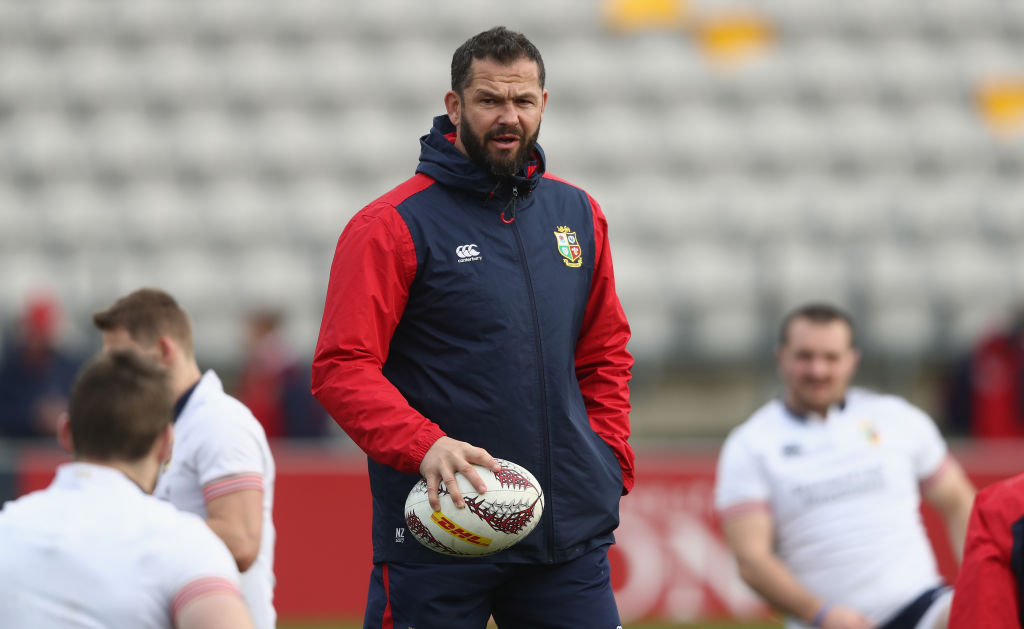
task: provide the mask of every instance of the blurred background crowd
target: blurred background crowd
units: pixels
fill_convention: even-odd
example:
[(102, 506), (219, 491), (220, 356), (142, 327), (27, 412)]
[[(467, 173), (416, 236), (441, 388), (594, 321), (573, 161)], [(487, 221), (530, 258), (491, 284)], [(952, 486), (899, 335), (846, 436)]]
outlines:
[(247, 402), (272, 436), (345, 440), (308, 394), (308, 375), (334, 243), (350, 215), (413, 172), (423, 135), (449, 86), (450, 52), (470, 35), (500, 23), (523, 32), (537, 44), (545, 59), (550, 100), (540, 136), (552, 172), (591, 191), (608, 216), (619, 291), (634, 331), (633, 428), (637, 445), (720, 438), (775, 390), (771, 350), (781, 314), (807, 299), (827, 300), (849, 309), (858, 323), (864, 361), (858, 381), (902, 394), (929, 411), (949, 435), (1024, 436), (1024, 7), (1013, 0), (609, 0), (599, 3), (499, 2), (183, 0), (0, 0), (0, 438), (48, 438), (77, 364), (100, 344), (90, 313), (143, 284), (166, 288), (193, 315), (200, 366), (217, 368), (232, 391)]

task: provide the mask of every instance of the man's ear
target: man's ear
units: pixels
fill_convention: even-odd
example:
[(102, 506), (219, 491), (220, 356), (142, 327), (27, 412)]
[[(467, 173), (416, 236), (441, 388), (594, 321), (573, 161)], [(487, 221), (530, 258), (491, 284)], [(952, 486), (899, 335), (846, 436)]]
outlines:
[(455, 91), (449, 90), (444, 97), (444, 101), (447, 113), (450, 120), (457, 129), (461, 120), (462, 105), (460, 96)]
[(159, 353), (161, 364), (169, 365), (173, 363), (179, 353), (179, 349), (170, 337), (161, 335), (158, 339), (157, 346)]
[(61, 413), (58, 419), (57, 432), (57, 436), (58, 442), (62, 449), (70, 455), (74, 454), (73, 442), (72, 437), (69, 413), (65, 411)]

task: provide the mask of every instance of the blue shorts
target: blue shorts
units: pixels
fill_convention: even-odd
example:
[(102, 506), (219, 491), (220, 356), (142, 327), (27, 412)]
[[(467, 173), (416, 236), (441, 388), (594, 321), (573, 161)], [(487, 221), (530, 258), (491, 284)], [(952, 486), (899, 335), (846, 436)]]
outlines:
[(951, 591), (950, 586), (941, 585), (929, 589), (923, 592), (916, 598), (896, 613), (894, 617), (879, 625), (879, 629), (915, 629), (923, 618), (933, 606)]
[(364, 629), (484, 629), (492, 615), (500, 629), (622, 629), (611, 585), (607, 546), (602, 546), (564, 564), (437, 564), (403, 563), (375, 564), (371, 575)]

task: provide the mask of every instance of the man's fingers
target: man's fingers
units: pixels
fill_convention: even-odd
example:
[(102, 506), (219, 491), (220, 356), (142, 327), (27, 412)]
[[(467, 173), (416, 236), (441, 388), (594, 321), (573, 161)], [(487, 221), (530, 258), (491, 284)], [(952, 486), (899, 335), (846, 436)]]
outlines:
[(482, 461), (477, 464), (484, 466), (494, 472), (500, 471), (501, 467), (497, 460), (484, 450), (484, 456)]
[(438, 492), (439, 484), (438, 477), (432, 476), (426, 479), (428, 495), (428, 501), (433, 511), (440, 511), (440, 504)]
[(447, 490), (452, 499), (452, 500), (456, 507), (460, 509), (465, 507), (465, 501), (460, 491), (456, 480), (454, 474), (449, 473), (444, 480)]
[(460, 471), (471, 483), (478, 493), (482, 494), (486, 492), (487, 486), (476, 469), (476, 468), (469, 464), (466, 464)]
[(429, 504), (434, 511), (440, 511), (439, 486), (443, 481), (455, 506), (460, 509), (465, 507), (465, 502), (455, 478), (456, 472), (462, 473), (478, 493), (483, 494), (488, 487), (474, 466), (479, 465), (497, 473), (501, 468), (499, 462), (484, 449), (444, 436), (438, 439), (428, 451), (421, 462), (420, 472), (427, 481), (428, 497)]
[[(471, 451), (467, 452), (466, 459), (468, 463), (479, 465), (491, 470), (492, 472), (496, 472), (500, 470), (500, 465), (496, 459), (492, 456), (484, 448), (474, 447)], [(474, 486), (479, 487), (474, 482)]]

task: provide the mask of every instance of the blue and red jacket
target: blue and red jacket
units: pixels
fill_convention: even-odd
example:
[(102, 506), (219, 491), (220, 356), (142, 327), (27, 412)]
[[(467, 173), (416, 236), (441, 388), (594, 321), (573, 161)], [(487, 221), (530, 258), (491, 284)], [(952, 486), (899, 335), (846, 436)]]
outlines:
[(443, 434), (485, 449), (492, 455), (523, 465), (537, 477), (545, 494), (545, 510), (538, 528), (513, 548), (476, 561), (544, 563), (567, 561), (595, 547), (612, 542), (620, 497), (633, 486), (634, 455), (629, 444), (629, 380), (633, 360), (626, 348), (630, 330), (615, 291), (606, 220), (598, 204), (583, 190), (545, 173), (544, 152), (539, 148), (519, 176), (498, 179), (454, 147), (455, 130), (446, 116), (438, 116), (430, 133), (423, 137), (416, 175), (359, 211), (341, 233), (333, 261), (322, 323), (313, 363), (313, 391), (320, 403), (367, 455), (373, 504), (374, 561), (444, 562), (459, 561), (427, 549), (405, 535), (404, 505), (426, 451)]
[(963, 561), (957, 578), (948, 627), (952, 629), (1019, 629), (1024, 627), (1024, 474), (1019, 474), (984, 487), (975, 497), (965, 541)]

